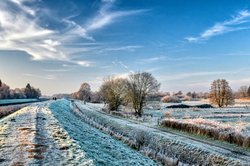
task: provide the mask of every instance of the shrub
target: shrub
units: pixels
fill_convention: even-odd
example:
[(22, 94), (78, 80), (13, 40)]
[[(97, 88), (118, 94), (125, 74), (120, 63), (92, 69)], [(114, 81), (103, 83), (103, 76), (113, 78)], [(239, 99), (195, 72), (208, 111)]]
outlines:
[(171, 119), (167, 118), (169, 119), (164, 119), (161, 123), (162, 126), (167, 127), (195, 134), (207, 136), (215, 139), (224, 141), (235, 144), (239, 146), (250, 147), (250, 139), (248, 134), (244, 134), (244, 128), (238, 129), (225, 125), (219, 123), (211, 120), (201, 119), (203, 118), (191, 119), (182, 119), (181, 121), (177, 119)]
[(164, 96), (161, 100), (162, 102), (167, 103), (181, 103), (181, 100), (176, 96)]
[(2, 118), (8, 115), (13, 113), (18, 110), (22, 109), (24, 107), (28, 105), (26, 104), (19, 104), (21, 105), (7, 106), (0, 107), (0, 118)]

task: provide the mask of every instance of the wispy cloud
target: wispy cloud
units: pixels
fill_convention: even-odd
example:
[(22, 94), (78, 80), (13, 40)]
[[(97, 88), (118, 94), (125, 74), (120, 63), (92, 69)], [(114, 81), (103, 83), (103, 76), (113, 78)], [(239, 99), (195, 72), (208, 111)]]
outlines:
[(102, 5), (97, 15), (93, 18), (89, 20), (86, 26), (86, 29), (89, 30), (94, 30), (102, 28), (116, 21), (121, 19), (123, 17), (144, 13), (148, 11), (149, 10), (143, 9), (136, 10), (120, 11), (112, 11), (111, 9), (113, 6), (115, 2), (115, 0), (105, 0), (103, 1), (104, 5)]
[(156, 57), (144, 58), (146, 59), (141, 59), (138, 63), (142, 64), (146, 64), (151, 63), (162, 61), (164, 60), (165, 61), (186, 61), (190, 60), (188, 61), (203, 60), (207, 60), (211, 58), (207, 57), (194, 57), (190, 56), (182, 57), (176, 57), (160, 56), (154, 56)]
[[(49, 29), (41, 25), (39, 21), (37, 11), (40, 10), (31, 4), (37, 1), (23, 0), (8, 0), (0, 2), (0, 50), (16, 50), (23, 51), (31, 55), (33, 60), (55, 60), (66, 61), (72, 63), (78, 64), (87, 67), (91, 64), (87, 64), (86, 65), (87, 61), (83, 62), (79, 60), (72, 60), (71, 55), (67, 52), (68, 48), (64, 45), (67, 43), (78, 39), (79, 36), (88, 40), (92, 40), (92, 38), (88, 36), (86, 30), (79, 25), (72, 21), (67, 21), (63, 20), (68, 24), (61, 31)], [(28, 1), (32, 8), (25, 5)], [(17, 7), (15, 11), (10, 8)]]
[(72, 61), (70, 62), (75, 63), (79, 65), (84, 67), (88, 67), (92, 66), (94, 62), (88, 61), (82, 61), (76, 60), (78, 61)]
[(124, 78), (124, 79), (129, 77), (130, 74), (135, 73), (132, 71), (128, 72), (122, 73), (116, 73), (112, 75), (114, 78)]
[[(92, 30), (99, 29), (104, 27), (119, 20), (123, 17), (145, 12), (148, 10), (135, 10), (117, 11), (113, 10), (114, 6), (115, 0), (102, 0), (100, 9), (93, 18), (87, 19), (80, 24), (73, 20), (77, 13), (69, 13), (70, 16), (63, 17), (63, 18), (55, 14), (49, 9), (44, 9), (40, 7), (43, 5), (37, 5), (42, 1), (38, 0), (5, 0), (0, 2), (0, 50), (14, 50), (23, 51), (32, 56), (32, 60), (55, 60), (87, 67), (93, 66), (94, 62), (90, 61), (84, 59), (84, 55), (88, 55), (88, 53), (97, 52), (101, 49), (105, 51), (105, 48), (97, 47), (98, 43), (90, 33), (93, 34)], [(106, 51), (134, 51), (143, 46), (134, 46), (131, 45), (127, 46), (118, 46), (115, 48), (107, 48)], [(52, 28), (41, 20), (40, 20), (43, 16), (45, 20), (51, 19), (61, 26), (59, 28)], [(81, 55), (76, 58), (75, 55)]]
[(203, 32), (198, 36), (194, 37), (193, 36), (189, 37), (186, 37), (185, 39), (190, 42), (197, 42), (202, 40), (206, 40), (212, 37), (235, 31), (250, 29), (250, 26), (246, 26), (248, 25), (244, 24), (250, 22), (250, 12), (247, 10), (243, 10), (239, 12), (229, 20), (223, 21), (224, 22), (219, 22), (214, 25)]
[(112, 61), (112, 64), (116, 66), (120, 66), (127, 70), (129, 70), (129, 67), (126, 65), (121, 61), (115, 60), (116, 61)]
[(244, 52), (233, 52), (231, 53), (227, 53), (221, 55), (232, 56), (250, 56), (250, 53)]
[(143, 59), (140, 60), (140, 63), (150, 63), (155, 62), (166, 59), (166, 57), (164, 56), (154, 56), (156, 57), (152, 57)]
[(116, 47), (110, 48), (106, 48), (105, 51), (129, 51), (133, 52), (137, 49), (142, 48), (144, 47), (140, 45), (136, 45), (132, 46), (126, 46)]
[(25, 2), (30, 0), (9, 0), (14, 3), (21, 9), (26, 13), (31, 15), (34, 16), (36, 12), (35, 10), (31, 8), (24, 5), (22, 4)]
[(161, 67), (153, 67), (155, 68), (151, 68), (144, 70), (147, 72), (153, 72), (157, 71), (161, 69)]
[(60, 69), (62, 68), (58, 69), (42, 69), (43, 71), (48, 72), (53, 72), (51, 73), (56, 72), (67, 72), (73, 70), (72, 68), (64, 69)]
[(169, 81), (180, 80), (189, 78), (193, 77), (202, 76), (208, 76), (219, 75), (232, 74), (232, 72), (214, 71), (210, 72), (209, 70), (208, 72), (206, 71), (204, 72), (192, 72), (186, 73), (174, 74), (171, 76), (161, 76), (160, 79), (162, 81)]
[(51, 80), (55, 80), (56, 78), (56, 76), (54, 75), (48, 74), (50, 75), (45, 75), (43, 76), (29, 73), (24, 73), (26, 74), (22, 74), (24, 75), (22, 76), (31, 77), (42, 79)]

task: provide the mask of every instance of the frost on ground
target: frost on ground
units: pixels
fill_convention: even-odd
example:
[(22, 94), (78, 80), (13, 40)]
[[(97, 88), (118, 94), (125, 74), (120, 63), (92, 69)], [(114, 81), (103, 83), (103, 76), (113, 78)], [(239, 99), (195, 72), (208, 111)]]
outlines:
[(48, 102), (33, 104), (18, 111), (0, 120), (0, 165), (6, 166), (11, 165), (21, 166), (24, 165), (45, 165), (49, 166), (72, 165), (78, 166), (81, 165), (157, 165), (154, 161), (147, 158), (123, 144), (104, 134), (83, 122), (72, 113), (69, 106), (70, 102), (65, 100), (54, 102)]
[(166, 118), (160, 121), (163, 126), (196, 134), (200, 135), (204, 135), (212, 138), (218, 140), (227, 141), (227, 142), (239, 145), (239, 146), (250, 147), (250, 109), (246, 107), (240, 108), (221, 108), (201, 109), (197, 108), (187, 109), (176, 109), (154, 110), (146, 110), (147, 113), (158, 116), (164, 117)]
[(16, 111), (21, 109), (22, 108), (26, 107), (28, 104), (19, 104), (15, 105), (5, 106), (0, 106), (0, 118), (4, 118), (3, 117), (15, 112)]
[(75, 102), (77, 107), (75, 109), (76, 114), (81, 117), (87, 122), (93, 126), (102, 130), (120, 140), (150, 157), (153, 158), (166, 165), (171, 165), (169, 164), (178, 165), (184, 164), (207, 165), (249, 165), (250, 159), (248, 155), (243, 155), (235, 153), (229, 150), (204, 143), (195, 141), (184, 137), (169, 133), (128, 120), (111, 116), (107, 114), (99, 112), (97, 107), (93, 107), (93, 106), (89, 104), (85, 105), (81, 102)]
[(69, 136), (78, 142), (82, 150), (86, 152), (86, 156), (92, 159), (95, 165), (110, 165), (114, 166), (127, 165), (158, 165), (154, 161), (146, 157), (134, 150), (129, 148), (128, 146), (114, 139), (110, 136), (105, 134), (85, 123), (83, 121), (81, 118), (70, 111), (69, 102), (70, 101), (62, 100), (51, 104), (50, 107), (54, 116), (57, 118), (63, 128), (68, 132)]
[(48, 108), (48, 103), (39, 104), (34, 104), (28, 107), (26, 107), (0, 120), (0, 164), (3, 165), (93, 165), (92, 160), (86, 157), (84, 151), (80, 148), (79, 144), (69, 137), (67, 133), (64, 129), (60, 127), (58, 120), (53, 117), (51, 112)]

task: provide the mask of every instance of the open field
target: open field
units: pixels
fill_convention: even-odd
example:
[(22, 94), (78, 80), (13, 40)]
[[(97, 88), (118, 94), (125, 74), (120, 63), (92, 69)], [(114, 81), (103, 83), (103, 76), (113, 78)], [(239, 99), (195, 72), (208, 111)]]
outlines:
[(167, 108), (164, 106), (154, 110), (154, 107), (148, 108), (145, 111), (146, 114), (152, 115), (152, 117), (145, 118), (145, 122), (151, 123), (153, 125), (157, 125), (161, 120), (161, 125), (167, 127), (200, 135), (204, 135), (219, 140), (225, 141), (236, 144), (240, 146), (249, 147), (250, 145), (250, 108), (247, 104), (248, 102), (243, 103), (239, 101), (236, 107), (222, 108), (210, 108), (206, 109), (196, 108), (187, 108), (183, 109), (179, 108)]
[[(89, 104), (86, 105), (81, 102), (77, 102), (76, 104), (78, 108), (76, 110), (77, 114), (83, 118), (87, 122), (93, 126), (100, 129), (109, 134), (122, 141), (132, 147), (137, 149), (141, 152), (146, 155), (154, 158), (159, 161), (165, 165), (176, 165), (177, 163), (181, 165), (181, 163), (190, 164), (212, 165), (216, 163), (220, 165), (240, 165), (245, 162), (248, 163), (248, 159), (250, 159), (247, 152), (239, 151), (235, 149), (229, 149), (217, 146), (210, 144), (205, 141), (202, 141), (171, 132), (166, 131), (143, 122), (136, 121), (125, 118), (120, 118), (101, 111), (101, 105)], [(190, 158), (190, 156), (197, 156), (194, 158)]]

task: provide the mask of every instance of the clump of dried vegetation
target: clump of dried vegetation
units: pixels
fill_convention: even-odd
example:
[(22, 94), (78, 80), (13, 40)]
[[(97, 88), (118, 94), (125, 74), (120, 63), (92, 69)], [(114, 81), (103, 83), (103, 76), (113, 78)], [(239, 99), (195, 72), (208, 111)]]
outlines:
[(250, 147), (250, 136), (244, 126), (240, 126), (240, 125), (236, 126), (232, 126), (221, 123), (216, 121), (204, 119), (203, 118), (187, 119), (179, 119), (167, 118), (163, 120), (162, 120), (161, 124), (162, 126), (171, 128), (191, 133), (206, 136), (213, 138), (217, 140), (225, 141), (240, 146), (246, 147)]
[(8, 115), (13, 113), (18, 110), (23, 108), (28, 105), (26, 104), (18, 104), (20, 105), (5, 106), (1, 106), (0, 109), (0, 118), (2, 118)]

